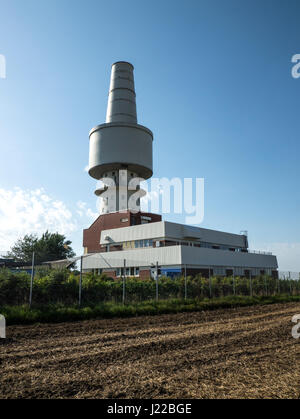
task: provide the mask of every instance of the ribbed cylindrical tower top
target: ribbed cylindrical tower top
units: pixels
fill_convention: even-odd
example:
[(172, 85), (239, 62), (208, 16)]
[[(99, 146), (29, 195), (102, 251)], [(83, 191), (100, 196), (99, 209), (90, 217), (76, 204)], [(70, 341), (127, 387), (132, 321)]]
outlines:
[(137, 124), (136, 102), (136, 98), (133, 72), (134, 68), (132, 64), (120, 60), (112, 65), (110, 86), (106, 119), (106, 123), (121, 122)]

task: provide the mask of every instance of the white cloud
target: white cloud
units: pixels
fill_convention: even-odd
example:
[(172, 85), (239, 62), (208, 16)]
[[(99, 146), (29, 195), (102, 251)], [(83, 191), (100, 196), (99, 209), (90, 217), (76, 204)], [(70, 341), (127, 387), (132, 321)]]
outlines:
[(272, 254), (277, 256), (278, 263), (279, 267), (279, 270), (285, 271), (300, 272), (300, 242), (289, 243), (287, 242), (276, 242), (274, 243), (256, 243), (254, 248), (258, 250), (264, 250), (262, 251), (272, 252)]
[(52, 198), (42, 188), (33, 190), (23, 190), (19, 188), (15, 188), (11, 190), (0, 189), (0, 249), (5, 251), (10, 249), (17, 239), (27, 234), (33, 233), (40, 235), (47, 230), (67, 235), (78, 229), (77, 221), (73, 217), (72, 213), (63, 202)]
[[(86, 203), (82, 201), (78, 201), (76, 205), (76, 209), (74, 213), (69, 209), (64, 202), (55, 199), (47, 194), (43, 188), (32, 190), (23, 190), (20, 188), (15, 188), (11, 190), (0, 189), (0, 251), (8, 251), (17, 239), (27, 234), (35, 233), (40, 235), (47, 230), (64, 234), (78, 241), (78, 248), (80, 252), (80, 246), (82, 234), (82, 229), (87, 227), (99, 216), (99, 212), (91, 210)], [(287, 271), (300, 272), (300, 242), (288, 243), (277, 242), (273, 243), (256, 243), (250, 248), (271, 252), (277, 256), (280, 271)], [(157, 191), (151, 191), (145, 201), (157, 198)]]
[(88, 209), (87, 203), (86, 203), (82, 201), (78, 201), (77, 204), (77, 211), (76, 209), (77, 214), (81, 217), (85, 217), (93, 219), (93, 220), (99, 216), (99, 213), (97, 212), (92, 211), (89, 207)]

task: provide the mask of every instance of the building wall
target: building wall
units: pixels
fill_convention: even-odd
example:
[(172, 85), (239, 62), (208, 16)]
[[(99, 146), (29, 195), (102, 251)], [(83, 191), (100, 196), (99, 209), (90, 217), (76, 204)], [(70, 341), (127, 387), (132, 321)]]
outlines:
[(109, 230), (137, 225), (141, 224), (143, 215), (152, 219), (149, 222), (154, 222), (161, 221), (161, 215), (141, 212), (136, 214), (133, 214), (128, 211), (126, 212), (119, 212), (107, 214), (100, 215), (88, 229), (83, 230), (83, 246), (85, 249), (85, 253), (90, 253), (103, 252), (107, 250), (100, 245), (100, 235), (103, 230)]
[(175, 223), (165, 222), (165, 236), (169, 238), (175, 238), (200, 240), (202, 242), (207, 242), (216, 244), (233, 246), (240, 247), (248, 247), (247, 238), (243, 235), (224, 232), (216, 230), (207, 229)]
[(124, 265), (124, 260), (126, 260), (126, 267), (138, 267), (146, 269), (157, 262), (161, 265), (181, 265), (181, 255), (180, 246), (170, 246), (172, 247), (156, 248), (144, 248), (103, 253), (93, 254), (84, 258), (83, 261), (83, 269), (105, 269), (123, 267)]
[[(246, 236), (205, 229), (163, 221), (159, 222), (153, 222), (152, 224), (138, 225), (121, 229), (116, 229), (105, 231), (101, 236), (101, 244), (106, 244), (110, 242), (115, 242), (117, 243), (127, 241), (157, 238), (180, 240), (190, 240), (213, 243), (213, 244), (226, 245), (236, 247), (247, 248), (247, 240)], [(110, 240), (105, 240), (106, 236), (110, 238)]]
[(84, 269), (92, 269), (103, 268), (107, 269), (123, 267), (125, 259), (127, 267), (138, 267), (141, 269), (146, 269), (157, 262), (162, 267), (180, 266), (184, 267), (186, 265), (190, 269), (203, 269), (214, 268), (214, 274), (223, 275), (224, 269), (231, 269), (233, 266), (237, 275), (243, 275), (245, 269), (257, 270), (257, 275), (262, 269), (277, 270), (277, 260), (275, 256), (226, 251), (203, 248), (198, 248), (187, 246), (168, 246), (170, 247), (152, 248), (144, 248), (103, 253), (92, 255), (84, 258)]
[(276, 256), (250, 253), (237, 252), (225, 251), (220, 249), (216, 250), (207, 248), (199, 248), (182, 246), (182, 263), (190, 265), (218, 266), (222, 267), (226, 266), (229, 267), (237, 267), (268, 268), (277, 269), (278, 267)]
[(106, 271), (106, 270), (102, 272), (109, 277), (112, 277), (110, 278), (116, 279), (116, 271), (114, 270), (108, 270)]
[(143, 269), (141, 270), (140, 271), (140, 276), (139, 274), (140, 279), (144, 279), (143, 280), (151, 278), (150, 277), (150, 270), (148, 269)]

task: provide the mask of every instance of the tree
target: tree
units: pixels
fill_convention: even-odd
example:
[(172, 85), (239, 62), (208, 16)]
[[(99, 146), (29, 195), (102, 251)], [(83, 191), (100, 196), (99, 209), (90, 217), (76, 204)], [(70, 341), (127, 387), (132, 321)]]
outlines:
[(69, 258), (76, 256), (71, 246), (71, 241), (67, 240), (65, 236), (58, 233), (51, 233), (47, 231), (39, 239), (37, 235), (26, 235), (15, 243), (8, 255), (17, 261), (26, 263), (30, 263), (32, 257), (32, 253), (35, 252), (35, 260), (37, 264), (44, 262)]
[(27, 262), (31, 261), (33, 250), (34, 252), (38, 241), (38, 237), (36, 235), (30, 234), (32, 235), (26, 235), (21, 239), (17, 240), (17, 241), (13, 247), (12, 247), (10, 252), (8, 252), (7, 256), (12, 258), (19, 262)]

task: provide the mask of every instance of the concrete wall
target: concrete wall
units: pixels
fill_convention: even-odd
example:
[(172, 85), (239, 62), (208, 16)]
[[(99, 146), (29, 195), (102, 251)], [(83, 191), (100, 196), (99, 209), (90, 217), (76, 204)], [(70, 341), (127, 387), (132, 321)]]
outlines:
[(170, 246), (172, 247), (156, 248), (142, 248), (134, 250), (127, 250), (103, 253), (99, 253), (83, 258), (83, 269), (111, 268), (124, 267), (124, 258), (126, 262), (127, 267), (148, 267), (157, 262), (161, 265), (176, 265), (180, 264), (181, 258), (181, 253), (180, 246)]
[(206, 248), (198, 248), (187, 246), (182, 246), (181, 249), (182, 259), (182, 263), (186, 264), (208, 266), (218, 266), (239, 267), (270, 268), (277, 269), (278, 267), (276, 256), (270, 255), (252, 254), (250, 253), (234, 252), (222, 250), (217, 250)]
[(218, 231), (189, 226), (162, 221), (161, 222), (148, 225), (133, 226), (129, 228), (109, 230), (101, 233), (101, 244), (106, 244), (110, 241), (105, 240), (106, 235), (110, 237), (113, 242), (120, 242), (156, 238), (168, 238), (180, 240), (195, 240), (199, 239), (203, 242), (207, 242), (216, 244), (220, 244), (238, 247), (245, 247), (245, 236), (241, 235), (226, 233)]
[(84, 258), (84, 269), (107, 268), (115, 268), (124, 266), (124, 258), (126, 261), (126, 265), (132, 267), (147, 267), (158, 262), (160, 266), (188, 265), (192, 268), (197, 267), (201, 268), (212, 267), (225, 267), (229, 268), (234, 267), (240, 268), (277, 269), (277, 260), (275, 256), (244, 253), (210, 249), (204, 248), (196, 248), (189, 246), (169, 246), (171, 247), (153, 248), (142, 248), (129, 250), (95, 254), (88, 257)]

